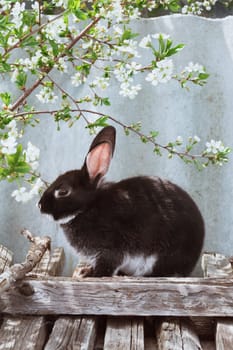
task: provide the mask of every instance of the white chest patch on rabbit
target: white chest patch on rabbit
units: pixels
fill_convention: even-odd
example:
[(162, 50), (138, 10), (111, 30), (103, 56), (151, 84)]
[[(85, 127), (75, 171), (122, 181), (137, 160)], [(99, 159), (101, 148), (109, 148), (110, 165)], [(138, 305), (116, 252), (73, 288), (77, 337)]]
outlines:
[(57, 221), (59, 224), (64, 225), (68, 223), (73, 220), (76, 216), (77, 215), (70, 215), (68, 216), (57, 220)]
[(115, 270), (114, 275), (116, 275), (119, 271), (124, 274), (132, 276), (140, 276), (149, 275), (151, 274), (154, 267), (158, 258), (156, 254), (147, 256), (141, 255), (134, 255), (126, 254), (123, 259), (122, 264)]

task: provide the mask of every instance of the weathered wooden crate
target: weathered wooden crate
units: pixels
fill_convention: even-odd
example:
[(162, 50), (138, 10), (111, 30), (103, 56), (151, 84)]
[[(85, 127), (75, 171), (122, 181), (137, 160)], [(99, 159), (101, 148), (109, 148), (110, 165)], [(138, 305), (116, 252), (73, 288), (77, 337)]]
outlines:
[[(233, 273), (230, 260), (218, 254), (207, 254), (203, 256), (204, 278), (131, 278), (125, 277), (103, 278), (78, 278), (75, 271), (72, 278), (57, 277), (63, 261), (64, 255), (62, 248), (57, 248), (50, 257), (47, 251), (40, 262), (33, 271), (34, 275), (27, 276), (23, 283), (30, 284), (30, 288), (12, 288), (0, 295), (0, 350), (41, 349), (52, 350), (56, 349), (135, 350), (147, 349), (174, 350), (195, 350), (199, 349), (208, 350), (228, 350), (233, 349)], [(0, 273), (11, 264), (12, 256), (10, 251), (0, 245)]]

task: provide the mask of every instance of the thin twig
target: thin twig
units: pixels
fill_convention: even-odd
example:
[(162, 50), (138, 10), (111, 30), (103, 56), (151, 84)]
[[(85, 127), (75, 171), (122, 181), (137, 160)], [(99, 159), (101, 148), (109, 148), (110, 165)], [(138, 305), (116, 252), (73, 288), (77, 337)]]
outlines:
[(34, 236), (29, 230), (25, 229), (20, 232), (26, 238), (32, 243), (24, 262), (20, 264), (15, 264), (8, 269), (0, 275), (0, 294), (5, 291), (14, 286), (16, 281), (22, 281), (25, 276), (29, 272), (39, 263), (47, 249), (50, 250), (51, 239), (47, 236), (44, 237)]

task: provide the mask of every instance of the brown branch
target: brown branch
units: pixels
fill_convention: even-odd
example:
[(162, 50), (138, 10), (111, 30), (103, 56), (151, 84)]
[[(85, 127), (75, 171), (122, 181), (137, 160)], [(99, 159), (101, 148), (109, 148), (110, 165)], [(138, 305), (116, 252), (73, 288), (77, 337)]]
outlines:
[[(32, 86), (24, 91), (24, 92), (12, 106), (10, 110), (13, 111), (19, 107), (27, 98), (41, 83), (44, 79), (50, 72), (53, 68), (54, 67), (45, 67), (43, 70), (43, 76), (36, 81)], [(80, 34), (75, 37), (71, 42), (71, 43), (67, 45), (63, 52), (54, 59), (54, 63), (58, 62), (59, 59), (65, 56), (67, 51), (71, 50), (80, 39), (99, 21), (101, 17), (98, 17), (93, 19), (80, 33)]]
[(39, 263), (47, 249), (51, 250), (50, 249), (50, 245), (51, 239), (47, 236), (43, 237), (33, 236), (30, 231), (25, 229), (20, 233), (32, 243), (27, 255), (25, 261), (19, 264), (15, 264), (7, 270), (0, 275), (0, 293), (1, 293), (8, 289), (12, 286), (14, 286), (16, 281), (21, 281), (26, 275), (29, 272)]
[[(124, 124), (124, 123), (117, 119), (105, 113), (102, 113), (98, 111), (95, 111), (87, 109), (82, 109), (78, 107), (77, 109), (70, 109), (70, 112), (77, 112), (81, 114), (84, 118), (86, 121), (85, 113), (94, 115), (102, 117), (106, 117), (110, 120), (116, 124), (121, 126), (124, 129), (126, 129), (134, 133), (142, 139), (151, 144), (155, 147), (157, 147), (177, 156), (182, 159), (186, 158), (192, 161), (195, 159), (201, 159), (212, 160), (212, 155), (198, 154), (192, 154), (189, 152), (185, 150), (186, 151), (178, 151), (174, 149), (173, 149), (168, 145), (163, 145), (155, 141), (153, 137), (149, 136), (146, 135), (138, 130), (132, 127), (134, 126)], [(21, 112), (14, 115), (15, 118), (20, 117), (18, 118), (23, 117), (28, 114), (36, 115), (41, 114), (54, 114), (61, 111), (57, 109), (55, 110), (34, 111), (30, 112)], [(90, 124), (89, 122), (86, 123)]]

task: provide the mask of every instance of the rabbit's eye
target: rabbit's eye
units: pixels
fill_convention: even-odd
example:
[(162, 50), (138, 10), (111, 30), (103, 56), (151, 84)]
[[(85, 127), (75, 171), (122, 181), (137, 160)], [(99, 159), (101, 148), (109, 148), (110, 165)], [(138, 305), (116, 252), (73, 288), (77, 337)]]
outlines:
[(70, 188), (66, 189), (68, 188), (60, 188), (56, 190), (55, 190), (54, 194), (55, 198), (60, 198), (69, 196), (71, 192), (71, 189)]

